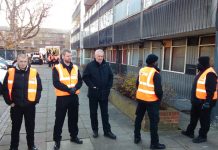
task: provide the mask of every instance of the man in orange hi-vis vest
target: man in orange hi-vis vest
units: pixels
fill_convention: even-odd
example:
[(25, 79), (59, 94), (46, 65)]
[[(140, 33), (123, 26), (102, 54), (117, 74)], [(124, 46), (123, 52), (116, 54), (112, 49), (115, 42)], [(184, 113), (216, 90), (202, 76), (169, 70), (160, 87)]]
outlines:
[(68, 126), (71, 138), (70, 141), (78, 144), (82, 144), (83, 142), (82, 140), (77, 137), (78, 133), (78, 118), (79, 100), (78, 95), (80, 91), (78, 90), (81, 88), (82, 84), (82, 79), (79, 71), (78, 66), (77, 66), (71, 62), (72, 56), (71, 51), (66, 49), (62, 51), (62, 61), (61, 63), (56, 65), (53, 69), (53, 84), (55, 88), (55, 92), (57, 97), (56, 102), (55, 123), (54, 127), (53, 140), (55, 141), (54, 150), (58, 150), (60, 149), (60, 145), (62, 129), (65, 117), (67, 112), (68, 112)]
[[(191, 104), (192, 102), (191, 113), (190, 122), (186, 130), (181, 132), (182, 134), (191, 138), (194, 138), (192, 143), (199, 143), (206, 142), (207, 140), (207, 134), (209, 130), (210, 126), (210, 117), (212, 108), (215, 106), (217, 99), (217, 75), (215, 71), (211, 66), (210, 68), (210, 61), (209, 57), (203, 56), (205, 57), (199, 57), (198, 61), (197, 68), (199, 72), (196, 76), (193, 83), (191, 95)], [(200, 125), (199, 134), (195, 139), (194, 136), (194, 131), (197, 125), (199, 119), (200, 121)]]
[(35, 147), (34, 140), (35, 118), (35, 109), (36, 109), (35, 105), (39, 102), (41, 95), (42, 88), (41, 81), (40, 77), (36, 70), (28, 66), (28, 56), (25, 54), (19, 54), (17, 58), (17, 62), (15, 67), (13, 68), (9, 68), (9, 69), (5, 77), (3, 84), (3, 95), (6, 103), (11, 106), (11, 112), (10, 110), (12, 123), (11, 139), (10, 150), (18, 150), (19, 142), (19, 135), (23, 118), (24, 115), (27, 137), (26, 135), (27, 140), (28, 150), (39, 150)]
[(147, 66), (140, 69), (138, 79), (136, 84), (137, 88), (136, 97), (138, 101), (138, 105), (136, 111), (135, 127), (134, 134), (134, 143), (137, 144), (141, 141), (141, 136), (140, 132), (141, 128), (141, 123), (147, 110), (148, 114), (150, 121), (151, 142), (150, 147), (152, 149), (165, 149), (165, 145), (159, 143), (158, 129), (159, 115), (159, 108), (163, 93), (162, 88), (161, 81), (161, 77), (159, 73), (158, 64), (157, 62), (158, 58), (155, 54), (149, 54), (146, 60)]

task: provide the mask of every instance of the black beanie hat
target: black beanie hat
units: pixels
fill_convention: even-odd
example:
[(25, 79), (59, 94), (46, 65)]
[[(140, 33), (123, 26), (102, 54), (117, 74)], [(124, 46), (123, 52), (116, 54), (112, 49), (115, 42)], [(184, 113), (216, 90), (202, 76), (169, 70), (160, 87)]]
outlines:
[(152, 54), (148, 55), (148, 56), (146, 60), (146, 63), (149, 65), (157, 61), (158, 60), (158, 56), (154, 55), (155, 54)]
[(210, 64), (210, 58), (207, 56), (202, 56), (201, 58), (200, 56), (198, 60), (199, 64), (200, 64), (205, 67), (208, 67)]

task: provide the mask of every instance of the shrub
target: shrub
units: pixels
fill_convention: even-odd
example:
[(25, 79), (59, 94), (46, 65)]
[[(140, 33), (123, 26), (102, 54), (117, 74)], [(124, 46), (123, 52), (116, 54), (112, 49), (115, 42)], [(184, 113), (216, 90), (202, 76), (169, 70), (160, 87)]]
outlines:
[(164, 110), (167, 109), (168, 106), (172, 106), (173, 100), (175, 98), (176, 94), (175, 90), (173, 88), (170, 84), (163, 84), (163, 88), (162, 86), (163, 91), (163, 95), (161, 104), (160, 108)]
[(132, 99), (135, 99), (136, 91), (136, 81), (137, 77), (136, 76), (132, 74), (127, 74), (129, 75), (124, 76), (126, 75), (117, 76), (117, 78), (115, 86), (116, 90), (117, 90), (122, 94)]

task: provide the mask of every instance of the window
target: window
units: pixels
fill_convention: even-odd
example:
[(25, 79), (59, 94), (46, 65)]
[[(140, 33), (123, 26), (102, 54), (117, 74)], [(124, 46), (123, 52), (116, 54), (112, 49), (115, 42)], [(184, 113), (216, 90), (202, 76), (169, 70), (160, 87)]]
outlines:
[(169, 70), (170, 68), (169, 69), (170, 57), (170, 48), (165, 48), (164, 51), (164, 60), (163, 69), (165, 70)]
[(175, 39), (173, 40), (165, 40), (164, 43), (165, 48), (164, 49), (164, 56), (163, 60), (164, 60), (163, 64), (163, 68), (164, 70), (168, 70), (173, 71), (180, 72), (184, 73), (185, 65), (185, 59), (187, 40), (185, 39)]
[(138, 66), (139, 54), (139, 49), (137, 44), (133, 45), (129, 45), (128, 48), (127, 59), (128, 57), (128, 65), (137, 66)]
[(215, 43), (215, 36), (213, 35), (211, 36), (204, 36), (200, 38), (200, 45), (213, 44)]
[(100, 7), (104, 5), (108, 0), (101, 0), (100, 2), (100, 4), (101, 2)]
[(214, 65), (214, 61), (215, 45), (215, 35), (209, 35), (211, 36), (206, 36), (200, 37), (200, 43), (199, 52), (199, 56), (209, 56), (210, 58), (210, 62), (212, 66)]
[(112, 62), (112, 57), (113, 55), (112, 54), (113, 50), (112, 52), (112, 47), (108, 47), (106, 50), (106, 59), (108, 62)]
[(128, 1), (128, 15), (132, 15), (138, 12), (140, 12), (141, 8), (141, 0), (132, 0)]
[(117, 22), (127, 17), (127, 6), (128, 0), (124, 0), (122, 1), (118, 4), (115, 6), (114, 22)]
[(153, 41), (152, 44), (152, 53), (156, 55), (157, 57), (158, 55), (158, 65), (161, 66), (161, 58), (162, 46), (161, 42)]
[(89, 36), (90, 32), (89, 34), (89, 26), (88, 26), (84, 28), (84, 37)]
[(127, 64), (127, 48), (125, 46), (122, 50), (122, 64)]
[(90, 29), (90, 34), (94, 33), (98, 31), (98, 19), (96, 20), (92, 23), (91, 22)]
[(111, 25), (112, 25), (113, 21), (113, 11), (111, 8), (110, 10), (105, 13), (105, 14), (100, 17), (99, 18), (99, 30), (101, 30)]
[(113, 58), (112, 56), (112, 62), (116, 62), (116, 57), (117, 53), (116, 55), (116, 49), (113, 49), (112, 54)]
[(153, 5), (154, 5), (164, 0), (144, 0), (144, 9), (146, 9)]
[(185, 52), (185, 47), (174, 47), (172, 50), (172, 61), (171, 70), (174, 71), (180, 72), (184, 72), (184, 68)]
[(91, 58), (91, 50), (86, 50), (84, 51), (85, 53), (85, 58)]

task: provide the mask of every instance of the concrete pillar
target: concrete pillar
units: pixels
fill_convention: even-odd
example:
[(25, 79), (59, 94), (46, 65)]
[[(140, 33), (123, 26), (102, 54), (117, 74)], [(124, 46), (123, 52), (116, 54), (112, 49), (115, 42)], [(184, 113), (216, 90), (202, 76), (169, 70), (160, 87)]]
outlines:
[[(218, 16), (217, 7), (216, 8), (216, 12), (215, 10), (216, 14), (216, 18), (215, 16), (216, 24), (216, 41), (215, 46), (214, 61), (215, 59), (214, 64), (215, 64), (214, 67), (217, 73), (218, 73)], [(213, 124), (217, 126), (218, 128), (218, 102), (214, 108), (213, 108), (211, 117)], [(217, 0), (216, 2), (216, 7), (217, 5), (218, 6)]]
[[(216, 41), (215, 50), (214, 57), (215, 63), (214, 67), (217, 73), (218, 73), (218, 31), (216, 31)], [(213, 123), (216, 123), (218, 126), (217, 122), (218, 124), (218, 102), (214, 108), (213, 107), (211, 118)]]

